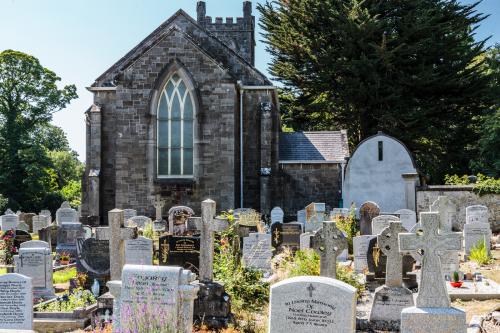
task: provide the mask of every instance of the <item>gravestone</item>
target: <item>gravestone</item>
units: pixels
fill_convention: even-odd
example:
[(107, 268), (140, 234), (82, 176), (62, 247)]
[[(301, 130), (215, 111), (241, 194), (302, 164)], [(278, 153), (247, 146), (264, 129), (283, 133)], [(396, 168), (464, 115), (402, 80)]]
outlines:
[(85, 232), (82, 227), (82, 224), (78, 222), (74, 223), (64, 223), (58, 224), (57, 233), (57, 242), (56, 251), (59, 255), (65, 252), (70, 254), (71, 258), (76, 258), (77, 254), (77, 249), (76, 244), (78, 238), (85, 238)]
[(51, 236), (52, 232), (51, 231), (51, 227), (47, 227), (40, 229), (38, 232), (39, 240), (44, 241), (48, 243), (52, 251), (53, 248), (52, 244), (52, 240)]
[(304, 250), (312, 248), (311, 247), (311, 237), (315, 234), (311, 232), (305, 232), (300, 235), (300, 250)]
[(109, 238), (110, 278), (113, 282), (121, 279), (121, 274), (125, 261), (125, 253), (124, 244), (125, 240), (137, 238), (138, 234), (137, 227), (124, 227), (124, 215), (122, 210), (115, 209), (108, 212), (109, 232)]
[(87, 225), (83, 225), (82, 228), (84, 231), (84, 237), (85, 239), (92, 238), (93, 234), (92, 229), (91, 227)]
[(30, 228), (28, 224), (26, 222), (22, 221), (20, 221), (17, 226), (16, 229), (17, 230), (21, 230), (29, 233)]
[(33, 232), (34, 234), (38, 234), (38, 231), (49, 226), (49, 220), (47, 216), (41, 215), (37, 215), (32, 218), (33, 224)]
[(31, 278), (15, 273), (0, 275), (0, 330), (6, 329), (14, 332), (17, 330), (33, 330), (33, 300), (32, 283)]
[(306, 211), (304, 210), (299, 210), (297, 213), (297, 221), (302, 224), (305, 225), (306, 223)]
[(372, 233), (373, 235), (377, 235), (381, 233), (385, 228), (389, 226), (390, 222), (398, 222), (400, 221), (398, 217), (391, 215), (381, 215), (374, 217), (372, 220)]
[(171, 266), (176, 265), (190, 270), (194, 273), (198, 273), (200, 265), (200, 237), (190, 236), (180, 236), (166, 235), (159, 238), (159, 264), (163, 266), (166, 265)]
[[(452, 231), (453, 223), (458, 220), (456, 215), (457, 213), (456, 205), (446, 196), (438, 196), (438, 200), (437, 198), (430, 207), (430, 212), (439, 212), (440, 225), (439, 229), (446, 232)], [(455, 227), (459, 227), (456, 224)]]
[(386, 280), (384, 285), (376, 289), (372, 306), (370, 313), (369, 320), (380, 328), (385, 329), (389, 327), (394, 330), (398, 330), (400, 325), (400, 314), (403, 309), (414, 305), (412, 292), (408, 289), (403, 287), (403, 254), (399, 252), (398, 241), (398, 234), (407, 232), (400, 222), (390, 222), (390, 225), (383, 230), (377, 237), (377, 241), (382, 252), (387, 256), (386, 275)]
[(149, 331), (161, 332), (192, 333), (194, 299), (197, 297), (198, 287), (192, 283), (196, 278), (195, 274), (179, 267), (152, 266), (142, 265), (126, 265), (123, 269), (123, 278), (121, 284), (121, 291), (113, 294), (114, 298), (114, 309), (113, 332), (140, 332), (146, 321)]
[(149, 217), (145, 216), (134, 216), (125, 221), (125, 226), (128, 227), (136, 227), (139, 229), (143, 229), (145, 228), (147, 224), (152, 224), (153, 222)]
[(198, 294), (198, 298), (194, 304), (194, 315), (198, 324), (204, 324), (213, 329), (219, 329), (227, 326), (231, 319), (230, 297), (225, 291), (224, 285), (213, 281), (214, 242), (214, 232), (220, 232), (228, 229), (229, 224), (227, 219), (214, 218), (216, 211), (216, 203), (212, 200), (208, 199), (203, 201), (201, 205), (202, 215), (199, 227), (201, 232), (200, 239), (200, 252), (199, 281), (198, 285), (200, 289)]
[(24, 242), (31, 241), (32, 239), (30, 233), (22, 230), (16, 230), (15, 233), (14, 241), (14, 245), (18, 250)]
[(294, 252), (300, 249), (300, 238), (302, 234), (303, 225), (299, 223), (284, 223), (286, 224), (276, 222), (271, 225), (272, 242), (272, 246), (279, 252), (283, 251), (283, 249), (287, 248)]
[(144, 237), (140, 236), (135, 239), (125, 240), (125, 264), (144, 265), (153, 265), (153, 242), (151, 239)]
[(334, 208), (330, 213), (330, 219), (333, 220), (340, 217), (343, 218), (349, 217), (350, 213), (350, 209), (348, 208)]
[(365, 272), (368, 268), (368, 252), (370, 241), (377, 237), (373, 235), (363, 235), (361, 236), (353, 237), (353, 242), (354, 264), (354, 268), (356, 272), (361, 273)]
[(28, 226), (28, 232), (33, 233), (33, 217), (37, 215), (33, 213), (25, 213), (24, 216), (24, 221)]
[(416, 224), (417, 223), (415, 211), (408, 209), (401, 209), (397, 211), (393, 214), (398, 215), (403, 227), (407, 230), (410, 231)]
[(302, 276), (284, 280), (271, 286), (269, 310), (269, 332), (276, 333), (349, 333), (354, 333), (356, 324), (356, 289), (348, 284), (331, 278), (314, 276)]
[(471, 248), (475, 246), (480, 242), (484, 241), (489, 255), (491, 244), (490, 246), (492, 232), (488, 220), (488, 208), (485, 206), (477, 205), (466, 207), (466, 223), (464, 226), (464, 232), (463, 230), (465, 245), (465, 254), (467, 257), (470, 253)]
[(3, 216), (0, 216), (0, 228), (2, 231), (15, 230), (16, 230), (17, 226), (19, 222), (19, 218), (12, 210), (8, 209), (7, 210)]
[(378, 205), (373, 202), (369, 201), (362, 204), (359, 209), (360, 219), (360, 235), (372, 235), (372, 219), (380, 214), (380, 209)]
[(243, 239), (243, 260), (246, 266), (262, 270), (266, 272), (269, 272), (271, 268), (272, 251), (271, 238), (271, 234), (255, 233), (249, 233), (251, 234)]
[(22, 243), (17, 255), (14, 256), (15, 268), (15, 272), (31, 278), (32, 282), (33, 294), (35, 298), (42, 298), (46, 299), (55, 298), (55, 292), (53, 287), (52, 274), (53, 273), (52, 260), (53, 260), (50, 247), (48, 243), (43, 241), (29, 241)]
[(124, 218), (126, 224), (130, 218), (137, 216), (137, 211), (134, 209), (125, 209), (123, 210), (124, 214)]
[(278, 223), (283, 223), (284, 215), (284, 214), (283, 210), (279, 207), (275, 207), (271, 210), (270, 214), (271, 220), (271, 224)]
[[(422, 212), (420, 216), (420, 226), (416, 234), (406, 233), (399, 234), (399, 248), (400, 252), (417, 251), (422, 253), (421, 281), (419, 287), (419, 293), (416, 299), (416, 307), (410, 307), (403, 310), (401, 314), (401, 333), (412, 333), (423, 332), (423, 326), (427, 332), (457, 333), (465, 333), (467, 329), (465, 311), (450, 307), (450, 300), (441, 268), (439, 252), (458, 251), (462, 248), (462, 234), (448, 232), (439, 229), (443, 225), (439, 214), (432, 212)], [(450, 226), (445, 224), (444, 228)]]
[(168, 214), (169, 232), (174, 235), (184, 235), (187, 230), (187, 221), (190, 217), (194, 216), (194, 211), (190, 207), (182, 206), (175, 206), (170, 208)]
[(163, 221), (163, 209), (166, 203), (166, 201), (162, 199), (160, 194), (156, 194), (155, 197), (153, 204), (153, 205), (155, 209), (155, 221), (159, 222)]
[(199, 234), (199, 232), (201, 228), (201, 217), (197, 217), (191, 216), (193, 217), (189, 217), (186, 223), (186, 228), (188, 229), (185, 231), (191, 235), (194, 234)]
[(103, 286), (110, 276), (110, 261), (114, 260), (110, 256), (110, 248), (108, 240), (97, 240), (93, 238), (83, 239), (85, 238), (77, 238), (77, 257), (76, 266), (78, 272), (82, 272), (87, 274), (90, 280), (98, 279)]
[(47, 222), (48, 220), (47, 224), (50, 225), (52, 222), (52, 216), (50, 211), (48, 210), (40, 210), (42, 211), (38, 214), (41, 215), (46, 216), (47, 218)]
[(110, 240), (111, 236), (110, 235), (111, 231), (110, 227), (98, 227), (96, 228), (95, 229), (95, 238), (98, 240)]
[(325, 219), (326, 215), (326, 207), (325, 203), (312, 203), (305, 207), (306, 215), (305, 231), (317, 231), (322, 227), (322, 223)]
[(59, 226), (64, 223), (79, 223), (79, 219), (78, 212), (70, 206), (69, 202), (65, 201), (61, 206), (56, 212), (56, 222), (58, 226)]
[(336, 262), (337, 258), (342, 252), (348, 248), (348, 243), (343, 233), (336, 227), (336, 223), (332, 221), (324, 221), (321, 229), (317, 231), (311, 239), (311, 247), (320, 255), (320, 275), (336, 279)]

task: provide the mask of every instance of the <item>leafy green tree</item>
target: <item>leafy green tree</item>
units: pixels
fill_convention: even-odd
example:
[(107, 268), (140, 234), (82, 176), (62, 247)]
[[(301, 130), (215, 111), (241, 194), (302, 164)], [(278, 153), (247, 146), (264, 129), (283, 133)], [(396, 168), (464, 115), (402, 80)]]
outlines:
[(22, 209), (28, 211), (34, 211), (39, 208), (47, 194), (56, 189), (53, 176), (50, 171), (51, 162), (46, 153), (47, 150), (34, 133), (38, 132), (51, 121), (53, 113), (62, 109), (73, 99), (77, 97), (75, 85), (69, 85), (62, 88), (57, 88), (57, 82), (61, 80), (55, 73), (43, 67), (35, 57), (17, 51), (7, 50), (0, 53), (0, 157), (0, 191), (9, 201), (9, 205), (14, 209)]
[(65, 133), (60, 127), (50, 124), (45, 124), (36, 128), (36, 129), (33, 135), (33, 140), (36, 140), (40, 145), (44, 146), (47, 150), (52, 151), (70, 151), (69, 143)]
[(475, 11), (478, 4), (464, 5), (455, 0), (275, 0), (258, 6), (262, 16), (260, 24), (264, 31), (263, 36), (272, 57), (270, 70), (274, 77), (285, 86), (283, 118), (285, 125), (298, 130), (347, 128), (352, 148), (365, 138), (382, 131), (403, 141), (414, 153), (422, 171), (431, 175), (433, 182), (440, 182), (446, 173), (467, 173), (469, 161), (477, 154), (478, 130), (482, 115), (490, 110), (493, 103), (490, 92), (491, 77), (484, 67), (484, 41), (474, 41), (474, 31), (485, 16)]

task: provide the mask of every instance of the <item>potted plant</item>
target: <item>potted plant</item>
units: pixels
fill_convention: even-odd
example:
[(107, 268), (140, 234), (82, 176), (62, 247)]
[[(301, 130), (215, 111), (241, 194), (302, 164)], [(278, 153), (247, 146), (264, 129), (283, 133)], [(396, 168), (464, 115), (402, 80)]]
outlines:
[(70, 254), (66, 252), (62, 252), (59, 257), (59, 261), (60, 265), (68, 265), (70, 261)]
[(453, 281), (450, 282), (451, 286), (455, 288), (460, 288), (462, 286), (463, 282), (464, 281), (460, 281), (459, 274), (459, 272), (455, 271), (453, 274)]

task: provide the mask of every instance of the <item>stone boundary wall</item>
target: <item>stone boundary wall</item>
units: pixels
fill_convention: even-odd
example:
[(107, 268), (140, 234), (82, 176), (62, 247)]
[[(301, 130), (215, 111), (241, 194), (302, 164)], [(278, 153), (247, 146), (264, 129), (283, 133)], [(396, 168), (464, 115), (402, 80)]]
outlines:
[(473, 205), (483, 205), (489, 208), (489, 220), (493, 232), (500, 232), (500, 194), (491, 194), (479, 195), (473, 192), (473, 185), (435, 185), (417, 188), (416, 200), (417, 202), (417, 213), (429, 211), (429, 205), (440, 196), (445, 195), (449, 197), (453, 203), (457, 204), (457, 223), (453, 223), (454, 229), (463, 230), (463, 226), (465, 223), (466, 207)]

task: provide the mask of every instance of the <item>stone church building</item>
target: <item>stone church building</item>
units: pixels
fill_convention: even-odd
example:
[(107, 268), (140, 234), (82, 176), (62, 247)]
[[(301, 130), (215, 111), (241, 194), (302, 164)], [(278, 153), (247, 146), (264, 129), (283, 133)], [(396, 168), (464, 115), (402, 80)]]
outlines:
[(206, 16), (206, 4), (201, 0), (197, 5), (197, 18), (193, 19), (181, 9), (177, 12), (104, 73), (88, 88), (94, 95), (94, 103), (86, 112), (86, 170), (83, 179), (82, 217), (92, 217), (106, 225), (108, 211), (114, 208), (134, 208), (140, 214), (154, 216), (153, 200), (158, 193), (166, 202), (164, 217), (170, 207), (176, 205), (190, 206), (199, 214), (201, 200), (208, 198), (216, 200), (218, 211), (248, 206), (267, 214), (275, 206), (281, 206), (289, 217), (312, 201), (323, 202), (332, 207), (338, 207), (341, 196), (343, 170), (349, 153), (346, 131), (295, 133), (281, 133), (279, 102), (276, 89), (265, 75), (255, 69), (255, 19), (252, 15), (252, 2), (243, 2), (243, 17), (222, 19)]

